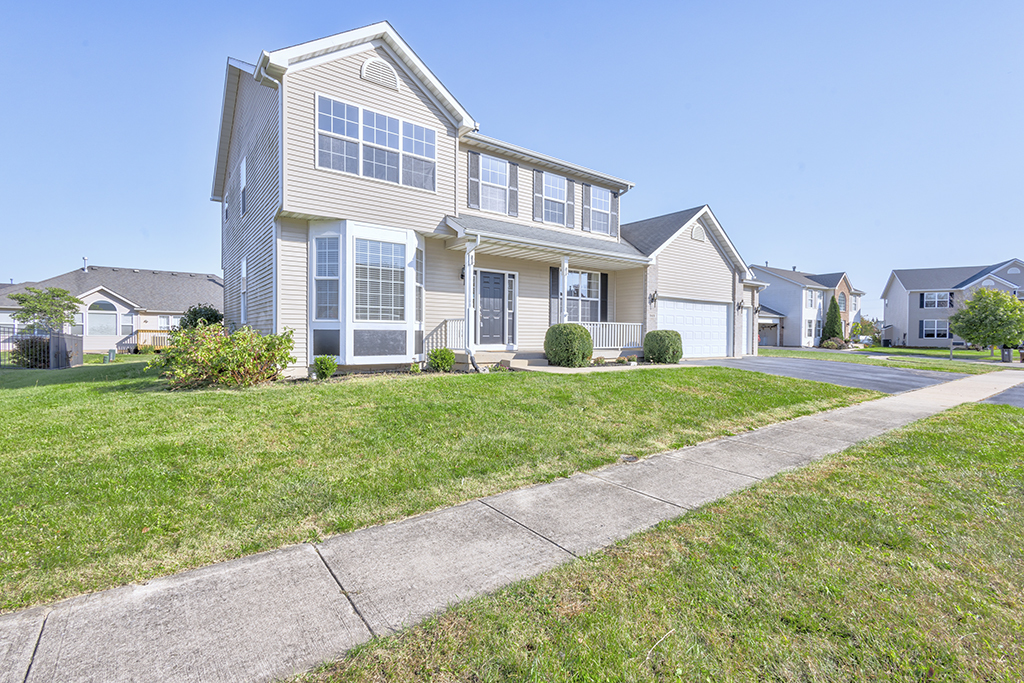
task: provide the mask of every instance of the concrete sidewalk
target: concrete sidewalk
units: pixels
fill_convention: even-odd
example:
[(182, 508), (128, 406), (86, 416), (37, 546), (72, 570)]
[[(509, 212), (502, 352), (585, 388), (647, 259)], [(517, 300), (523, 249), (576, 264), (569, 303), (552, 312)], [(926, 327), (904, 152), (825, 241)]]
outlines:
[(303, 544), (150, 581), (143, 585), (130, 585), (0, 617), (0, 683), (31, 681), (265, 681), (288, 676), (338, 656), (374, 635), (390, 634), (460, 601), (544, 571), (766, 478), (959, 404), (984, 400), (1024, 381), (1020, 372), (1000, 372), (969, 377), (842, 409), (816, 414), (749, 432), (495, 496), (389, 524), (333, 537), (318, 545)]

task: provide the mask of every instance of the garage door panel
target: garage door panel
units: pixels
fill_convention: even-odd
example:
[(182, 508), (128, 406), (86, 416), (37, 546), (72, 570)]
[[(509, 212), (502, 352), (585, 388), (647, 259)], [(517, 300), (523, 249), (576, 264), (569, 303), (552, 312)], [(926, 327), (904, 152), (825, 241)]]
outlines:
[(658, 328), (678, 330), (683, 341), (683, 358), (722, 357), (727, 355), (728, 325), (729, 304), (658, 298)]

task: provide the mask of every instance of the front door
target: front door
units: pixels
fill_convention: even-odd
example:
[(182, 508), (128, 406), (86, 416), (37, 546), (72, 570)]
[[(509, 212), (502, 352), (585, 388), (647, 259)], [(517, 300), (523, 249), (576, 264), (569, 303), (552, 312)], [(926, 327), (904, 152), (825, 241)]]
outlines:
[(479, 271), (479, 304), (480, 344), (504, 344), (503, 323), (504, 280), (506, 276), (502, 273)]

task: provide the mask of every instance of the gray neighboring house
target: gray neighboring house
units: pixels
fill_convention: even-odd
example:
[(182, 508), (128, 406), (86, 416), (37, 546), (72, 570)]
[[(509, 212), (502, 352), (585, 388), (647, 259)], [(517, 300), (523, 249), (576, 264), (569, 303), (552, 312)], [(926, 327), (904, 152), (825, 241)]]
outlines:
[(96, 266), (87, 266), (43, 281), (10, 284), (0, 288), (0, 325), (12, 331), (20, 331), (25, 325), (16, 323), (10, 315), (20, 308), (8, 295), (24, 292), (30, 287), (41, 289), (52, 287), (64, 289), (84, 302), (76, 316), (75, 324), (67, 330), (83, 336), (84, 352), (130, 351), (139, 343), (159, 344), (167, 335), (150, 334), (169, 331), (191, 305), (211, 304), (223, 311), (223, 282), (219, 275)]
[(975, 289), (986, 288), (1009, 292), (1024, 300), (1024, 261), (1013, 259), (997, 264), (982, 266), (893, 270), (881, 295), (884, 302), (884, 316), (882, 339), (896, 346), (945, 347), (958, 338), (949, 333), (948, 318), (958, 305), (969, 298)]
[(751, 264), (750, 269), (756, 278), (770, 285), (761, 298), (762, 305), (758, 315), (758, 337), (764, 345), (796, 347), (806, 347), (817, 346), (821, 341), (821, 335), (831, 298), (835, 296), (839, 308), (844, 337), (849, 335), (852, 324), (861, 318), (861, 298), (864, 292), (853, 287), (846, 272), (818, 274), (762, 266)]

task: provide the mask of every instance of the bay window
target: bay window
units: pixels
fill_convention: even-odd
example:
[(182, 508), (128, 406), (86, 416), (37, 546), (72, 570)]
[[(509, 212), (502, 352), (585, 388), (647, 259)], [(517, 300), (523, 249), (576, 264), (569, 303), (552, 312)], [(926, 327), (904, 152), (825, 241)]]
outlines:
[(315, 318), (319, 320), (337, 320), (339, 316), (339, 237), (319, 237), (315, 239), (316, 253), (315, 288)]
[(405, 245), (364, 239), (355, 239), (355, 321), (405, 321)]

